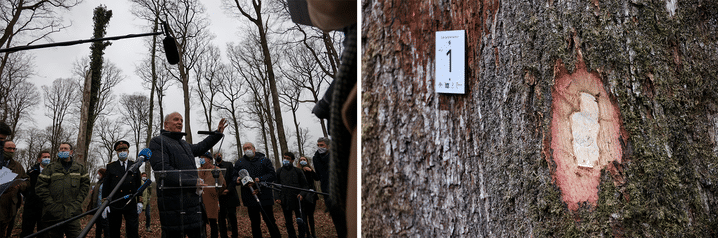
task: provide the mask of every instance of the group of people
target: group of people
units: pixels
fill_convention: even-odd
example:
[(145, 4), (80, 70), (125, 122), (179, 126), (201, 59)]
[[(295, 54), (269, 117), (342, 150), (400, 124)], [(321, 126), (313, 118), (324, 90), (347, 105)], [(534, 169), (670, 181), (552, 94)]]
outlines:
[[(152, 152), (150, 163), (154, 171), (157, 184), (156, 195), (163, 237), (209, 237), (216, 238), (219, 234), (226, 238), (230, 232), (233, 237), (238, 237), (236, 207), (241, 204), (245, 205), (251, 224), (253, 237), (262, 237), (261, 223), (263, 219), (272, 238), (281, 236), (272, 212), (275, 202), (281, 205), (285, 218), (288, 237), (297, 237), (292, 212), (305, 223), (299, 224), (299, 237), (316, 237), (313, 214), (318, 198), (314, 190), (314, 181), (327, 182), (321, 177), (327, 177), (328, 171), (321, 168), (328, 168), (328, 138), (320, 138), (318, 144), (319, 148), (313, 159), (316, 169), (311, 167), (307, 158), (302, 156), (296, 167), (294, 153), (284, 153), (282, 167), (276, 169), (270, 160), (262, 152), (257, 152), (253, 143), (242, 144), (242, 156), (234, 163), (223, 161), (222, 154), (217, 153), (213, 155), (208, 152), (222, 138), (227, 122), (222, 118), (216, 130), (199, 143), (190, 144), (181, 138), (186, 134), (182, 132), (184, 120), (178, 112), (166, 115), (164, 127), (159, 136), (152, 138), (149, 148)], [(270, 184), (291, 186), (272, 191)], [(200, 167), (197, 171), (194, 157), (200, 157)], [(241, 202), (236, 190), (236, 186), (240, 186)], [(205, 234), (207, 223), (210, 228), (209, 234)], [(299, 213), (300, 206), (303, 210)]]
[[(88, 172), (84, 165), (73, 160), (73, 146), (69, 143), (60, 143), (56, 159), (52, 161), (50, 152), (43, 150), (37, 154), (37, 163), (26, 172), (21, 164), (14, 159), (16, 149), (16, 144), (6, 138), (12, 134), (8, 125), (0, 121), (0, 143), (3, 152), (0, 158), (0, 170), (9, 170), (13, 173), (3, 173), (3, 176), (14, 176), (13, 181), (9, 182), (0, 196), (0, 237), (10, 236), (19, 207), (24, 203), (21, 237), (24, 237), (33, 233), (36, 226), (38, 230), (55, 225), (64, 220), (82, 213), (82, 204), (89, 190), (90, 181)], [(44, 234), (45, 237), (61, 237), (66, 234), (70, 237), (77, 237), (81, 229), (79, 219), (71, 222), (64, 223)]]
[[(321, 181), (323, 192), (327, 180), (329, 157), (329, 139), (323, 137), (318, 140), (318, 149), (313, 159), (316, 170), (310, 165), (310, 161), (302, 155), (295, 164), (295, 154), (287, 152), (283, 154), (282, 166), (276, 169), (270, 160), (251, 143), (243, 143), (243, 154), (234, 164), (224, 161), (221, 153), (210, 154), (209, 150), (222, 139), (226, 121), (222, 119), (216, 131), (198, 144), (190, 144), (183, 140), (183, 118), (176, 111), (165, 117), (164, 130), (150, 141), (150, 164), (155, 172), (156, 185), (137, 195), (140, 186), (151, 177), (132, 166), (138, 162), (128, 159), (130, 143), (123, 140), (115, 142), (114, 147), (118, 159), (97, 170), (98, 182), (91, 189), (90, 178), (86, 166), (73, 159), (73, 146), (69, 143), (61, 143), (54, 159), (49, 151), (41, 151), (37, 156), (37, 163), (27, 170), (13, 158), (16, 146), (13, 141), (4, 141), (11, 134), (8, 126), (0, 121), (0, 140), (3, 152), (0, 156), (0, 169), (6, 168), (16, 174), (15, 181), (0, 195), (0, 238), (10, 235), (19, 206), (24, 203), (21, 238), (50, 227), (49, 231), (41, 233), (38, 237), (79, 237), (82, 229), (79, 219), (68, 220), (83, 213), (82, 202), (90, 195), (85, 211), (96, 209), (108, 199), (112, 190), (117, 190), (95, 223), (95, 237), (119, 237), (123, 234), (120, 230), (124, 218), (125, 238), (139, 237), (139, 215), (144, 211), (146, 216), (145, 229), (150, 232), (150, 194), (155, 192), (163, 237), (228, 237), (229, 232), (233, 238), (239, 237), (236, 209), (242, 202), (246, 208), (251, 222), (253, 237), (262, 237), (261, 222), (263, 218), (272, 238), (281, 236), (272, 212), (275, 202), (283, 209), (288, 237), (297, 237), (294, 220), (298, 220), (299, 237), (316, 237), (316, 233), (313, 214), (319, 197), (315, 192), (314, 181)], [(200, 157), (200, 168), (195, 166), (195, 157)], [(240, 185), (241, 203), (236, 189)], [(126, 178), (121, 182), (122, 178), (129, 169)], [(241, 171), (246, 171), (248, 175), (242, 175)], [(206, 233), (207, 224), (211, 231)]]

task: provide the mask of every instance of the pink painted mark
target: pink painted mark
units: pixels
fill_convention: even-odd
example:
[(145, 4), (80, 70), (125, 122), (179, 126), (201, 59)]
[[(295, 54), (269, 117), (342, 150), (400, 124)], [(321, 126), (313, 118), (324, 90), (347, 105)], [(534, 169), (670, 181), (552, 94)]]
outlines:
[[(552, 89), (551, 149), (553, 150), (552, 157), (557, 166), (553, 174), (553, 178), (561, 189), (562, 199), (571, 210), (577, 210), (580, 202), (588, 202), (595, 206), (598, 199), (598, 188), (600, 181), (600, 170), (608, 165), (610, 170), (616, 170), (609, 164), (613, 161), (621, 162), (622, 150), (620, 143), (621, 131), (621, 121), (617, 104), (611, 100), (606, 92), (597, 72), (587, 72), (579, 49), (577, 66), (573, 73), (568, 72), (561, 60), (557, 61), (554, 68), (555, 84)], [(580, 122), (581, 118), (592, 121), (591, 123)], [(584, 100), (596, 100), (590, 103)], [(594, 123), (597, 119), (598, 125)]]

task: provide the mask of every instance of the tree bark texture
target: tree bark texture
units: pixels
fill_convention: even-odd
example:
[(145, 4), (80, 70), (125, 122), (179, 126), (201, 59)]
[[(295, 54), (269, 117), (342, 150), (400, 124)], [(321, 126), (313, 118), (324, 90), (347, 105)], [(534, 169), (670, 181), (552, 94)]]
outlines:
[[(697, 0), (679, 1), (625, 0), (621, 1), (445, 1), (367, 1), (362, 2), (363, 21), (362, 30), (362, 235), (369, 237), (566, 237), (718, 237), (718, 33), (718, 2)], [(466, 30), (466, 95), (435, 94), (435, 31)], [(584, 102), (591, 102), (596, 111), (598, 132), (597, 159), (582, 166), (575, 133), (589, 127), (577, 127), (573, 117), (585, 109)]]

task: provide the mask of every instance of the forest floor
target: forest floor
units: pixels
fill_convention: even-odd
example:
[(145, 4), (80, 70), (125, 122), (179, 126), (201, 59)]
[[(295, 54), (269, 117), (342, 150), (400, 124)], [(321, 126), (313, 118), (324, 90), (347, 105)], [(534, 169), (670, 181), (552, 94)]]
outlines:
[[(317, 237), (336, 237), (336, 231), (329, 213), (325, 212), (325, 205), (323, 200), (318, 200), (314, 215), (315, 217), (315, 226)], [(153, 197), (151, 204), (151, 232), (147, 232), (145, 228), (145, 217), (144, 212), (139, 217), (139, 237), (161, 237), (161, 233), (159, 217), (159, 213), (156, 207), (156, 197)], [(240, 238), (245, 238), (252, 237), (250, 221), (247, 212), (246, 206), (238, 206), (237, 211), (238, 232)], [(287, 233), (285, 220), (280, 206), (276, 204), (273, 207), (273, 214), (282, 237), (288, 237)], [(21, 207), (15, 222), (11, 237), (14, 238), (18, 237), (21, 231), (22, 211), (25, 207)], [(264, 221), (262, 221), (262, 229), (263, 237), (269, 237), (270, 235)], [(89, 215), (80, 219), (83, 229), (92, 216)], [(94, 226), (86, 237), (91, 238), (95, 237)], [(125, 237), (124, 226), (124, 221), (121, 230), (121, 237)], [(298, 232), (296, 219), (294, 219), (295, 232)], [(207, 225), (207, 234), (210, 234), (209, 226)], [(231, 231), (228, 235), (231, 237)]]

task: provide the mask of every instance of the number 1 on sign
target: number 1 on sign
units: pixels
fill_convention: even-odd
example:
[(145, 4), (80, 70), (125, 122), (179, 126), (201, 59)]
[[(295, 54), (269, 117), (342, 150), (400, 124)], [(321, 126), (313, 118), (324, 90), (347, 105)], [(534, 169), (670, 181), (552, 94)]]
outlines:
[(451, 72), (451, 49), (447, 51), (447, 55), (449, 56), (449, 66), (450, 66), (449, 68), (449, 72)]

